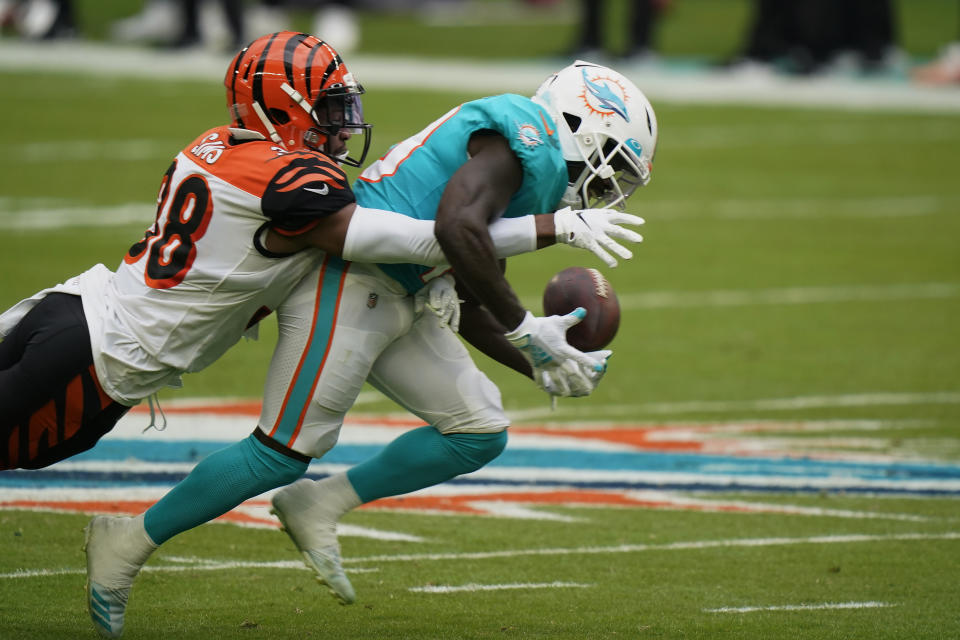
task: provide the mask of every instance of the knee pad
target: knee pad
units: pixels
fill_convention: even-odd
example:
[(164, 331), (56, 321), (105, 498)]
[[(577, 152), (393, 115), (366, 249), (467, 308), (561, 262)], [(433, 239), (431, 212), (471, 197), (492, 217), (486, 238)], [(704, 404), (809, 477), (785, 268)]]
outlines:
[(508, 439), (506, 430), (492, 433), (458, 433), (448, 434), (443, 436), (448, 448), (456, 457), (463, 467), (459, 474), (469, 473), (481, 468), (500, 455), (505, 448)]

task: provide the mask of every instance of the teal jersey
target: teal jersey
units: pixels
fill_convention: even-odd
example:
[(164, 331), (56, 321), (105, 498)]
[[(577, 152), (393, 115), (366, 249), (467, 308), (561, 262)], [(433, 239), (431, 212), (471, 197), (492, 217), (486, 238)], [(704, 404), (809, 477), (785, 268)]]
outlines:
[[(417, 219), (434, 220), (439, 202), (449, 179), (468, 159), (468, 142), (473, 134), (480, 131), (494, 131), (504, 136), (523, 167), (522, 186), (512, 197), (502, 216), (509, 217), (551, 212), (555, 209), (567, 185), (568, 175), (553, 121), (544, 109), (524, 96), (504, 94), (465, 103), (453, 109), (419, 133), (392, 147), (387, 154), (363, 172), (354, 185), (354, 192), (359, 206), (394, 211)], [(418, 291), (436, 272), (435, 268), (408, 264), (379, 265), (382, 270), (401, 283), (411, 292)]]

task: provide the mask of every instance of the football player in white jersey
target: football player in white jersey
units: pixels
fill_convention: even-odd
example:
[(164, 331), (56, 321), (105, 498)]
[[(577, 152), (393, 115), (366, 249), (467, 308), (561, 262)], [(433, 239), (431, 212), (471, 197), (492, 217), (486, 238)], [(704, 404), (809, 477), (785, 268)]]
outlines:
[[(507, 424), (498, 390), (473, 362), (455, 332), (501, 362), (530, 377), (551, 395), (589, 395), (605, 371), (608, 352), (570, 353), (564, 332), (579, 316), (537, 318), (524, 309), (502, 274), (490, 231), (528, 210), (568, 204), (579, 208), (557, 211), (548, 222), (553, 237), (541, 238), (539, 245), (576, 236), (604, 238), (603, 246), (625, 259), (631, 254), (606, 236), (637, 242), (640, 236), (616, 225), (643, 223), (638, 217), (589, 206), (621, 206), (636, 188), (648, 182), (658, 133), (653, 110), (641, 92), (627, 78), (605, 67), (579, 62), (548, 79), (533, 99), (508, 94), (463, 104), (389, 152), (361, 175), (354, 188), (363, 206), (384, 206), (414, 218), (435, 219), (440, 243), (457, 279), (456, 290), (449, 269), (410, 264), (374, 265), (346, 262), (332, 256), (300, 283), (278, 309), (280, 337), (269, 369), (265, 399), (255, 438), (269, 447), (260, 452), (294, 477), (334, 445), (346, 413), (366, 380), (430, 425), (402, 435), (371, 460), (320, 482), (302, 478), (274, 496), (274, 508), (305, 560), (342, 603), (353, 603), (356, 594), (341, 567), (335, 527), (340, 515), (365, 502), (430, 486), (483, 466), (504, 450)], [(87, 550), (92, 615), (97, 628), (121, 629), (126, 600), (135, 575), (157, 545), (265, 491), (285, 484), (283, 473), (265, 474), (263, 461), (251, 464), (241, 455), (242, 442), (211, 455), (156, 504), (136, 518), (96, 517), (89, 524)], [(616, 261), (601, 250), (596, 252), (612, 266)]]

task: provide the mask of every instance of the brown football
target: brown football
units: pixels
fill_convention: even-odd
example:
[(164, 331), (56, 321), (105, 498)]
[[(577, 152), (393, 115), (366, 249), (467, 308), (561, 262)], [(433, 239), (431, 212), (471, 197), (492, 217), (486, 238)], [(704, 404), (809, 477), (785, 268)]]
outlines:
[(597, 269), (580, 267), (570, 267), (559, 272), (547, 283), (543, 296), (544, 315), (564, 315), (572, 311), (577, 307), (583, 307), (587, 312), (586, 318), (568, 330), (567, 337), (569, 344), (585, 352), (593, 351), (604, 348), (612, 341), (618, 329), (620, 318), (619, 302), (613, 288), (603, 275)]

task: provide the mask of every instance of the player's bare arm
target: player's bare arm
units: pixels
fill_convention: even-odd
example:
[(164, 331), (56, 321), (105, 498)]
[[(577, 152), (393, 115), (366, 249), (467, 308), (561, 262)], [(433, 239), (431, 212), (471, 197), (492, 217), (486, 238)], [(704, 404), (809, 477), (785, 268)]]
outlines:
[(462, 300), (459, 333), (469, 343), (490, 358), (532, 379), (533, 371), (531, 365), (515, 347), (506, 339), (505, 334), (508, 330), (462, 286), (458, 286), (458, 292)]
[(485, 306), (503, 327), (512, 328), (518, 326), (524, 318), (526, 311), (500, 269), (488, 227), (507, 206), (511, 197), (522, 183), (523, 173), (520, 161), (510, 149), (505, 138), (496, 134), (475, 134), (470, 141), (468, 149), (471, 157), (452, 177), (446, 187), (437, 211), (435, 234), (460, 283), (467, 288), (475, 299)]

